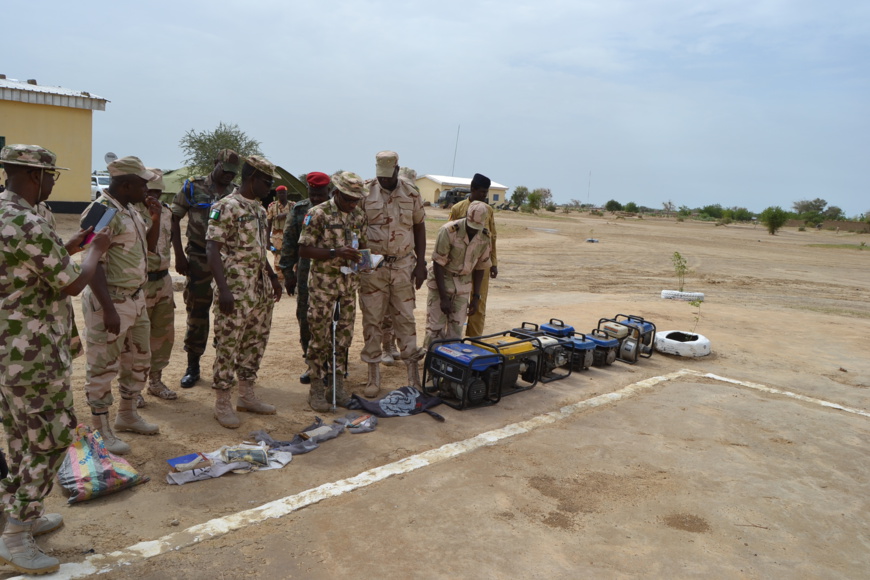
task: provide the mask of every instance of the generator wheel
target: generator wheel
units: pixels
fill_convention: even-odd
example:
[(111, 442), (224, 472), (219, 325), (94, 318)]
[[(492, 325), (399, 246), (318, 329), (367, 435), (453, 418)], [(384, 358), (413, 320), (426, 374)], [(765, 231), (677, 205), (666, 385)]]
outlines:
[(655, 347), (657, 351), (661, 353), (692, 358), (698, 358), (711, 354), (711, 345), (709, 339), (699, 334), (676, 330), (657, 332), (655, 343)]
[(687, 301), (704, 300), (704, 293), (696, 292), (683, 292), (672, 290), (661, 290), (661, 299), (667, 299)]

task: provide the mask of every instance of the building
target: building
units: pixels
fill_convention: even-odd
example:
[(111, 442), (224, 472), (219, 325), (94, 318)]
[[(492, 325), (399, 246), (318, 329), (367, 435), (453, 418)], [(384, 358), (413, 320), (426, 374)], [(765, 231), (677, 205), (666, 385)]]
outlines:
[(92, 159), (92, 113), (96, 110), (105, 110), (107, 99), (85, 92), (58, 87), (37, 85), (37, 80), (17, 81), (0, 74), (0, 146), (17, 143), (41, 145), (57, 154), (59, 164), (70, 169), (62, 175), (55, 187), (49, 203), (54, 211), (64, 213), (79, 213), (91, 199), (90, 179)]
[[(417, 179), (416, 184), (420, 191), (423, 200), (434, 204), (438, 199), (443, 191), (458, 187), (470, 188), (471, 178), (457, 177), (427, 174)], [(502, 204), (506, 199), (508, 187), (492, 180), (489, 192), (488, 203), (493, 204)]]

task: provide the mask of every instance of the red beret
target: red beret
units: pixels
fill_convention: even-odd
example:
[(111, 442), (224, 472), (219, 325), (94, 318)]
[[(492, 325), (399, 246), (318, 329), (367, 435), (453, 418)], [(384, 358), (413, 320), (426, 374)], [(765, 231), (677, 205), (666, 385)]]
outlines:
[(307, 182), (310, 186), (315, 187), (322, 187), (327, 186), (330, 182), (329, 176), (324, 173), (320, 172), (311, 172), (307, 174)]
[(287, 191), (287, 187), (283, 185), (279, 185), (276, 189), (276, 191)]

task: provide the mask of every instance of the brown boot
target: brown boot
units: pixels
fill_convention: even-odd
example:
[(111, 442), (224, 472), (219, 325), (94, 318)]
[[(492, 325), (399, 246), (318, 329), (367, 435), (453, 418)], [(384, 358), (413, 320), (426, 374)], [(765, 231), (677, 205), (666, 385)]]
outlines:
[(406, 360), (405, 362), (407, 371), (407, 375), (408, 385), (420, 390), (421, 388), (418, 363), (416, 360)]
[(123, 455), (130, 452), (130, 446), (115, 435), (110, 425), (108, 408), (104, 413), (92, 412), (93, 428), (100, 432), (102, 439), (107, 450), (112, 453), (118, 455)]
[(149, 379), (149, 385), (147, 389), (150, 394), (161, 399), (168, 400), (175, 400), (178, 396), (176, 392), (172, 390), (162, 382), (162, 371), (158, 371), (150, 374)]
[(332, 408), (330, 403), (326, 400), (325, 395), (326, 387), (322, 378), (314, 378), (312, 377), (310, 386), (308, 404), (314, 411), (322, 413), (330, 412)]
[(9, 518), (7, 522), (0, 541), (0, 562), (7, 564), (19, 572), (27, 574), (45, 574), (55, 572), (59, 569), (59, 560), (46, 555), (36, 544), (32, 536), (32, 522), (22, 523)]
[(221, 426), (230, 429), (237, 429), (240, 425), (240, 421), (238, 417), (234, 412), (231, 400), (231, 391), (228, 389), (214, 389), (216, 397), (214, 412), (214, 416)]
[(380, 390), (380, 383), (381, 379), (380, 374), (379, 363), (368, 363), (368, 381), (364, 390), (364, 396), (368, 398), (373, 398), (377, 396)]
[(136, 407), (136, 397), (131, 398), (126, 398), (122, 397), (119, 403), (119, 409), (114, 424), (114, 428), (120, 431), (127, 431), (145, 435), (154, 435), (159, 434), (159, 426), (146, 422), (138, 413)]
[(276, 414), (276, 408), (258, 399), (254, 391), (254, 386), (253, 381), (239, 380), (239, 395), (236, 406), (236, 411), (267, 415), (272, 415)]
[[(343, 373), (339, 373), (336, 377), (336, 406), (347, 407), (351, 399), (350, 395), (345, 388), (344, 383), (344, 378)], [(324, 397), (331, 406), (333, 400), (332, 397), (332, 375), (328, 375), (324, 380), (325, 391), (324, 389)]]

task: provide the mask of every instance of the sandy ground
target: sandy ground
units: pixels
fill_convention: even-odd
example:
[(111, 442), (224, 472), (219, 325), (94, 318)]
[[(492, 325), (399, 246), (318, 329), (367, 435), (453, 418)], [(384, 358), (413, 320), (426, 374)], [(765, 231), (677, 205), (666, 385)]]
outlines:
[[(558, 578), (593, 577), (861, 578), (870, 564), (870, 466), (866, 463), (870, 417), (688, 374), (653, 386), (621, 401), (582, 410), (559, 421), (312, 505), (287, 515), (109, 572), (103, 578), (234, 578), (245, 577), (328, 578), (361, 572), (383, 578)], [(867, 236), (788, 230), (771, 237), (761, 227), (550, 214), (535, 216), (498, 212), (500, 276), (491, 284), (487, 328), (493, 332), (557, 316), (584, 332), (617, 313), (641, 315), (664, 330), (693, 328), (693, 307), (659, 298), (661, 289), (676, 289), (670, 255), (679, 250), (692, 268), (684, 289), (706, 294), (697, 331), (710, 338), (715, 353), (700, 360), (657, 355), (639, 362), (586, 371), (505, 399), (497, 406), (460, 412), (441, 405), (444, 424), (425, 416), (383, 420), (375, 433), (341, 436), (280, 470), (225, 477), (178, 487), (166, 484), (166, 458), (240, 442), (253, 430), (266, 429), (275, 439), (288, 439), (315, 419), (297, 376), (303, 371), (293, 297), (279, 302), (259, 381), (261, 397), (279, 407), (276, 417), (244, 415), (238, 431), (223, 430), (212, 417), (213, 396), (207, 379), (172, 402), (151, 399), (141, 414), (162, 426), (159, 437), (125, 436), (134, 448), (128, 459), (153, 480), (132, 490), (70, 508), (56, 488), (47, 505), (65, 516), (66, 526), (38, 542), (63, 562), (80, 562), (244, 510), (521, 421), (682, 368), (763, 385), (869, 412), (870, 251), (855, 248)], [(185, 323), (181, 294), (177, 293), (176, 352), (164, 378), (176, 386), (187, 362), (180, 347)], [(358, 316), (348, 384), (361, 392), (365, 379)], [(84, 363), (76, 360), (73, 379), (79, 417), (88, 418), (83, 391)], [(384, 385), (396, 388), (404, 383), (404, 367), (385, 368)], [(429, 244), (447, 212), (429, 209)], [(423, 330), (425, 288), (418, 293), (418, 330)], [(60, 228), (68, 232), (75, 222), (59, 215)], [(202, 362), (210, 369), (214, 353), (210, 347)]]

